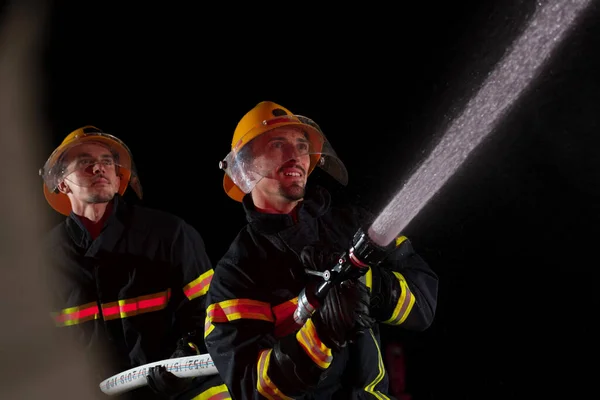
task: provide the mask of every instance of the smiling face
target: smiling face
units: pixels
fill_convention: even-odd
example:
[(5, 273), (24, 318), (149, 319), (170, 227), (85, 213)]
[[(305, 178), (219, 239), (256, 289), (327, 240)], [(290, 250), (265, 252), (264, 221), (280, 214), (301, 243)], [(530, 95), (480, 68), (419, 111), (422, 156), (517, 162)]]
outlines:
[(253, 141), (252, 148), (254, 159), (253, 165), (264, 177), (257, 183), (252, 192), (253, 197), (257, 196), (272, 201), (283, 201), (294, 202), (300, 200), (304, 197), (306, 184), (310, 166), (309, 143), (306, 133), (297, 128), (284, 126), (262, 134)]
[(79, 145), (69, 150), (62, 161), (66, 167), (67, 174), (57, 188), (62, 192), (68, 195), (72, 203), (85, 203), (89, 204), (106, 203), (113, 199), (114, 195), (118, 192), (120, 184), (120, 178), (117, 174), (117, 165), (113, 153), (104, 145), (92, 142)]

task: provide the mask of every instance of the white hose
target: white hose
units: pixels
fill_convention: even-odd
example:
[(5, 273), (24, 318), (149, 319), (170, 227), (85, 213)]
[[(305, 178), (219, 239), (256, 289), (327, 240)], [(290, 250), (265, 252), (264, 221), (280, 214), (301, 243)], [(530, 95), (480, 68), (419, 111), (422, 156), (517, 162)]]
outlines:
[(217, 374), (218, 372), (209, 354), (198, 355), (176, 358), (166, 359), (142, 365), (119, 373), (101, 382), (99, 386), (102, 391), (108, 395), (116, 395), (147, 385), (146, 377), (148, 373), (148, 368), (161, 365), (178, 377), (185, 378)]

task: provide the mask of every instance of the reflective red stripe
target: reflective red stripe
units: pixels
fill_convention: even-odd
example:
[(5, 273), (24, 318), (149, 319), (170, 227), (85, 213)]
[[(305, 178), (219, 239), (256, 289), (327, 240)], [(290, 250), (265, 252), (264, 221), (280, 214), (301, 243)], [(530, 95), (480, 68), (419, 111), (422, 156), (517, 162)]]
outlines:
[[(220, 393), (212, 395), (211, 396), (206, 398), (206, 400), (231, 400), (231, 397), (229, 393), (227, 392), (222, 392), (224, 393)], [(201, 400), (203, 398), (201, 397), (197, 399)]]
[[(124, 318), (153, 311), (157, 311), (165, 308), (170, 298), (170, 288), (168, 290), (154, 294), (142, 296), (136, 298), (120, 300), (114, 302), (101, 304), (103, 320), (110, 320), (118, 318)], [(53, 313), (55, 321), (58, 326), (69, 326), (100, 318), (99, 308), (96, 302), (91, 302), (84, 305), (64, 309), (57, 313)]]
[(297, 331), (301, 326), (297, 324), (293, 317), (293, 315), (297, 307), (298, 299), (297, 297), (292, 299), (273, 307), (273, 312), (275, 316), (275, 337), (280, 338)]
[(54, 319), (57, 326), (68, 326), (77, 324), (85, 322), (91, 320), (99, 318), (99, 310), (98, 306), (96, 302), (92, 302), (81, 306), (72, 307), (61, 310), (60, 312), (54, 313)]
[(233, 321), (239, 319), (253, 319), (264, 320), (270, 322), (274, 322), (274, 317), (269, 303), (262, 302), (248, 299), (238, 299), (236, 300), (228, 300), (210, 305), (207, 310), (208, 323)]
[(272, 349), (265, 349), (260, 352), (258, 361), (257, 372), (257, 389), (260, 394), (270, 400), (292, 400), (291, 398), (282, 393), (272, 381), (268, 375), (269, 362)]
[(198, 278), (191, 282), (183, 288), (184, 293), (189, 300), (196, 298), (203, 295), (207, 292), (211, 282), (213, 275), (213, 270), (211, 269), (203, 274)]
[(207, 317), (205, 323), (205, 338), (214, 327), (213, 323), (218, 322), (226, 322), (238, 319), (257, 319), (275, 323), (275, 337), (281, 337), (297, 331), (301, 326), (296, 323), (293, 317), (294, 312), (297, 306), (298, 298), (296, 297), (273, 307), (268, 303), (247, 299), (228, 300), (218, 303), (210, 305), (207, 310)]
[(333, 359), (331, 349), (322, 343), (310, 318), (309, 318), (302, 327), (296, 334), (296, 338), (298, 342), (304, 350), (307, 355), (311, 358), (313, 362), (323, 369), (328, 368)]
[(131, 299), (120, 300), (102, 305), (102, 310), (105, 321), (118, 318), (125, 318), (149, 312), (161, 310), (165, 308), (170, 298), (170, 288), (169, 290), (150, 295), (142, 296)]
[(275, 316), (276, 324), (286, 319), (291, 315), (292, 315), (297, 307), (298, 297), (292, 299), (273, 307), (273, 312)]

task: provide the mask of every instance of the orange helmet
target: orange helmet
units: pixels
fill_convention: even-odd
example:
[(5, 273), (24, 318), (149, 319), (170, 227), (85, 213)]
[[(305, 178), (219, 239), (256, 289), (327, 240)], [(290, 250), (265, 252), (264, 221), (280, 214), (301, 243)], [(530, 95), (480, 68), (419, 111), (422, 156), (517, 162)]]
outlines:
[(106, 133), (90, 124), (74, 131), (67, 135), (60, 145), (53, 151), (39, 172), (44, 181), (43, 188), (44, 195), (50, 206), (58, 212), (64, 215), (69, 215), (71, 211), (71, 204), (68, 196), (62, 193), (58, 190), (58, 186), (67, 174), (65, 167), (62, 162), (63, 158), (67, 151), (78, 145), (89, 142), (94, 142), (102, 144), (111, 149), (118, 156), (119, 174), (121, 178), (120, 186), (118, 193), (122, 195), (130, 185), (141, 200), (143, 194), (140, 182), (135, 168), (130, 150), (121, 140), (114, 136)]
[(241, 150), (254, 139), (264, 133), (280, 127), (287, 126), (298, 127), (307, 134), (310, 145), (310, 165), (308, 175), (312, 172), (317, 165), (329, 173), (342, 184), (346, 185), (348, 179), (345, 167), (329, 143), (318, 125), (310, 119), (293, 113), (285, 107), (270, 101), (264, 101), (259, 103), (242, 117), (235, 129), (231, 144), (231, 151), (220, 165), (225, 171), (223, 182), (224, 189), (228, 196), (237, 201), (241, 201), (245, 194), (251, 191), (253, 184), (246, 184), (247, 173), (243, 171), (245, 163), (237, 162)]

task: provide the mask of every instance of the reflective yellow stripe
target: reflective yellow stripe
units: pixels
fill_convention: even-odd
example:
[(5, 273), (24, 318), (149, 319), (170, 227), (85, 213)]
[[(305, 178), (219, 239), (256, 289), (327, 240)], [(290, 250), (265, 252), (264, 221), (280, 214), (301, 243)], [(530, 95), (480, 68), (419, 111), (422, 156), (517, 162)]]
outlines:
[(91, 302), (80, 306), (70, 307), (51, 314), (54, 320), (56, 325), (60, 327), (76, 325), (84, 322), (100, 318), (98, 306), (96, 302)]
[(125, 318), (149, 312), (158, 311), (163, 309), (166, 307), (170, 297), (171, 291), (169, 289), (165, 291), (153, 294), (141, 296), (135, 298), (118, 300), (119, 301), (103, 304), (102, 305), (102, 311), (104, 320), (110, 320), (120, 318)]
[(378, 364), (378, 374), (374, 380), (364, 388), (365, 392), (372, 394), (376, 398), (380, 400), (389, 400), (389, 398), (382, 393), (374, 390), (375, 386), (382, 381), (385, 375), (385, 369), (383, 360), (380, 348), (374, 335), (372, 329), (369, 329), (369, 332), (372, 338), (374, 343), (377, 350)]
[(207, 292), (211, 282), (213, 275), (213, 270), (211, 269), (203, 274), (199, 277), (185, 286), (183, 289), (184, 293), (189, 300), (193, 300), (193, 299), (203, 295)]
[(386, 321), (384, 323), (392, 325), (399, 325), (403, 323), (410, 313), (415, 302), (415, 298), (410, 289), (404, 277), (398, 272), (392, 271), (399, 281), (401, 289), (401, 294), (397, 304), (396, 305), (391, 317)]
[(241, 319), (253, 319), (262, 320), (270, 322), (274, 322), (274, 317), (269, 303), (248, 299), (233, 299), (231, 300), (226, 300), (218, 303), (212, 304), (207, 308), (208, 323), (225, 322)]
[(209, 334), (215, 327), (210, 321), (208, 314), (207, 314), (205, 318), (205, 325), (204, 334), (204, 338), (206, 338)]
[(198, 395), (192, 398), (192, 400), (230, 400), (231, 397), (225, 384), (220, 385), (212, 387)]
[[(108, 303), (101, 304), (102, 314), (103, 319), (107, 321), (122, 318), (126, 318), (145, 313), (162, 310), (167, 306), (171, 293), (169, 288), (165, 291), (148, 295), (127, 299), (123, 299)], [(69, 326), (100, 318), (100, 309), (96, 302), (91, 302), (84, 305), (67, 308), (52, 314), (56, 322), (57, 326)]]
[(395, 240), (395, 247), (397, 247), (401, 245), (407, 238), (406, 236), (398, 236)]
[(369, 265), (367, 272), (364, 276), (364, 281), (363, 281), (369, 290), (370, 291), (372, 291), (372, 286), (373, 284), (372, 279), (372, 275), (373, 275), (371, 267)]
[(298, 342), (304, 350), (307, 355), (311, 358), (313, 362), (323, 369), (328, 368), (333, 358), (331, 349), (321, 342), (318, 336), (312, 320), (309, 318), (302, 327), (296, 334), (296, 338)]
[(270, 400), (294, 400), (284, 394), (283, 394), (271, 380), (267, 373), (268, 371), (272, 349), (265, 349), (260, 352), (257, 367), (257, 389), (260, 394)]

